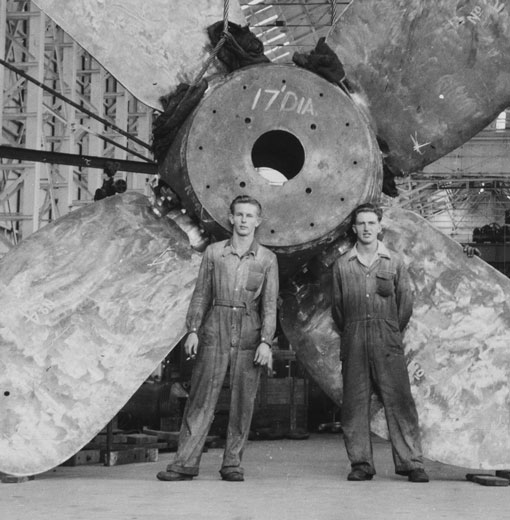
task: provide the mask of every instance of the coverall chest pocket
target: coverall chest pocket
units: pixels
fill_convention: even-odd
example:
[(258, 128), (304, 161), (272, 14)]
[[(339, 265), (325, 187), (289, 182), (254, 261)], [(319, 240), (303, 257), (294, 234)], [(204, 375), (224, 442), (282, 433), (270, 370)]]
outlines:
[(380, 271), (376, 273), (376, 290), (377, 294), (383, 297), (387, 297), (391, 296), (394, 292), (394, 287), (395, 273), (387, 271)]
[(246, 285), (246, 290), (251, 291), (257, 291), (261, 286), (264, 280), (264, 275), (262, 272), (254, 271), (250, 271), (247, 278)]

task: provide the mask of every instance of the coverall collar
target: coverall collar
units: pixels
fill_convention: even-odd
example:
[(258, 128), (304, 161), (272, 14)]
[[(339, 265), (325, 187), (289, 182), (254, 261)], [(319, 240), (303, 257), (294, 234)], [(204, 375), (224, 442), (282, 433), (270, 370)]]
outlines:
[[(377, 254), (380, 258), (381, 257), (391, 258), (391, 255), (388, 249), (383, 242), (378, 240), (377, 245)], [(358, 252), (356, 244), (347, 254), (347, 259), (350, 261), (358, 258)]]
[[(238, 254), (235, 250), (232, 245), (232, 240), (230, 237), (225, 243), (224, 249), (222, 255), (222, 256), (226, 256), (228, 254)], [(254, 239), (246, 253), (242, 256), (244, 256), (251, 254), (255, 257), (258, 251), (259, 245), (256, 239)]]

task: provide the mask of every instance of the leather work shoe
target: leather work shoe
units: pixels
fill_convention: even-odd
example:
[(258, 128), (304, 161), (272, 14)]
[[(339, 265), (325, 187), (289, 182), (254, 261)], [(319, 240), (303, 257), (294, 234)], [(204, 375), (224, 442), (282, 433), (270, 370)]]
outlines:
[(410, 470), (408, 474), (408, 479), (410, 482), (423, 483), (429, 482), (429, 478), (427, 474), (424, 469), (420, 468)]
[(347, 480), (350, 481), (365, 481), (372, 480), (373, 476), (373, 474), (368, 473), (360, 468), (356, 468), (351, 471), (348, 475)]
[(189, 481), (193, 479), (193, 476), (191, 475), (184, 474), (173, 471), (161, 471), (156, 474), (158, 480), (163, 481)]
[(235, 482), (240, 482), (244, 481), (244, 477), (242, 473), (238, 472), (231, 472), (229, 473), (221, 474), (221, 476), (222, 480), (226, 481)]

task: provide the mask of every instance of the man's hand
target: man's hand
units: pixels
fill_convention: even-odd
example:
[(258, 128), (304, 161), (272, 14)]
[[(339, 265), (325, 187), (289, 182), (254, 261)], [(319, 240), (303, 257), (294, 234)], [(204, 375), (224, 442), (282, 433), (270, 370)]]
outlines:
[(198, 336), (196, 332), (190, 332), (187, 337), (184, 344), (184, 349), (189, 359), (194, 359), (197, 353), (198, 345), (199, 339), (198, 341)]
[(260, 343), (256, 351), (254, 359), (254, 364), (262, 366), (268, 366), (272, 360), (272, 356), (271, 349), (267, 343)]

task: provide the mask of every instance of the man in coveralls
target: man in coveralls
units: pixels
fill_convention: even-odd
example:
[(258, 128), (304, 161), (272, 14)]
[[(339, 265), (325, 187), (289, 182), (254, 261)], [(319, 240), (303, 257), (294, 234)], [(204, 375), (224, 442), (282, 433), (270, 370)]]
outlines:
[(183, 419), (176, 457), (166, 470), (158, 473), (157, 479), (168, 481), (190, 480), (198, 474), (201, 455), (214, 415), (215, 408), (229, 364), (231, 399), (226, 443), (220, 475), (224, 481), (244, 481), (244, 471), (240, 465), (244, 446), (248, 436), (260, 374), (263, 367), (268, 367), (271, 362), (271, 345), (276, 326), (276, 310), (278, 290), (278, 269), (276, 256), (256, 241), (254, 232), (261, 222), (261, 207), (258, 201), (245, 194), (234, 199), (230, 207), (229, 220), (233, 227), (233, 235), (230, 239), (211, 244), (205, 251), (195, 288), (186, 318), (188, 333), (184, 346), (187, 355), (196, 360), (192, 375), (191, 388)]
[(424, 470), (416, 407), (411, 392), (402, 341), (402, 334), (412, 314), (412, 295), (408, 275), (401, 259), (377, 239), (381, 229), (382, 210), (372, 204), (363, 204), (353, 211), (352, 228), (357, 240), (355, 246), (338, 258), (333, 267), (333, 316), (341, 335), (341, 351), (343, 386), (342, 425), (347, 453), (352, 467), (347, 480), (356, 481), (371, 480), (375, 472), (370, 434), (370, 400), (373, 389), (377, 392), (383, 403), (390, 436), (396, 473), (405, 476), (412, 482), (428, 482), (429, 478)]

